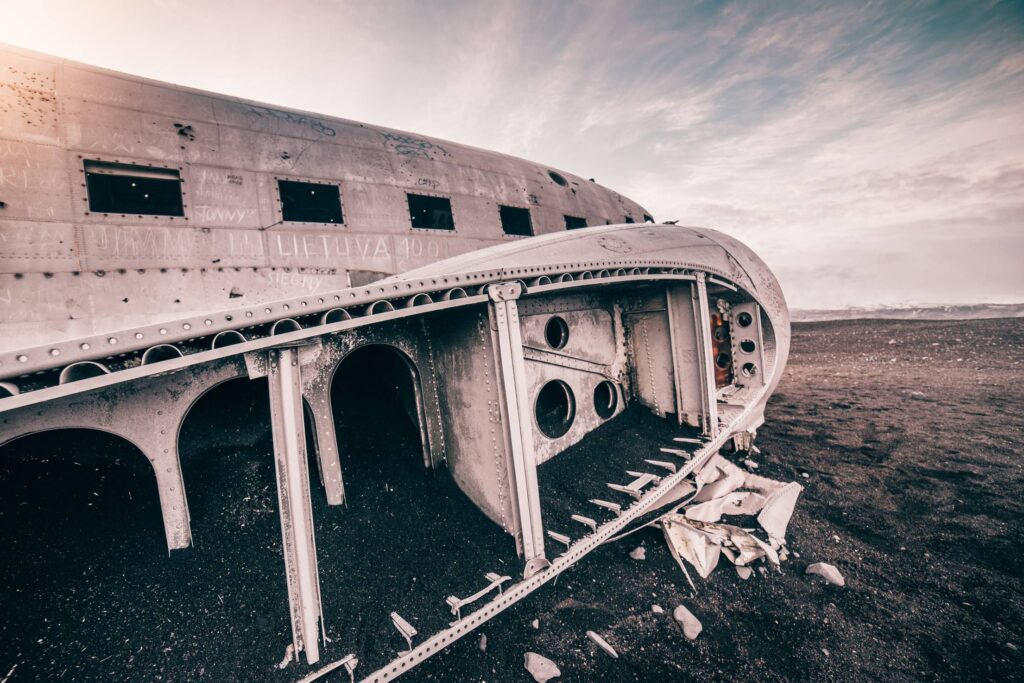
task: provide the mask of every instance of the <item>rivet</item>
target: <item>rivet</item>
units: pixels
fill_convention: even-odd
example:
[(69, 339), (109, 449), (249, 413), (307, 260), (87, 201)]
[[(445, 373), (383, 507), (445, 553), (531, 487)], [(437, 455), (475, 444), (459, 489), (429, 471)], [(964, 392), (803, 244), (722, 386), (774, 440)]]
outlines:
[(186, 330), (190, 330), (191, 328), (191, 324), (189, 323), (184, 323), (183, 325), (183, 329)]
[(162, 335), (166, 335), (167, 333), (167, 332), (166, 328), (160, 328), (159, 330), (159, 334)]
[(59, 356), (60, 354), (60, 350), (56, 348), (54, 348), (49, 351), (50, 355), (55, 356)]
[(108, 343), (112, 345), (116, 345), (118, 343), (118, 339), (115, 337), (112, 337), (108, 338)]
[(17, 358), (18, 361), (22, 363), (27, 362), (28, 358), (26, 355), (19, 355)]
[(144, 335), (140, 332), (136, 332), (134, 336), (135, 336), (136, 339), (143, 339)]
[(89, 343), (85, 342), (84, 342), (80, 344), (80, 349), (83, 350), (88, 350), (91, 348)]

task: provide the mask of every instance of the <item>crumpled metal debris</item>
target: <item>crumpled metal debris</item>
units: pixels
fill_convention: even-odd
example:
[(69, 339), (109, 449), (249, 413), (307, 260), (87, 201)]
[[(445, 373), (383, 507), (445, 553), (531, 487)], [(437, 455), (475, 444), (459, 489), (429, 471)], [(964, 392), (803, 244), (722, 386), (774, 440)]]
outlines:
[(543, 656), (533, 652), (526, 652), (524, 666), (537, 683), (545, 683), (549, 680), (560, 676), (561, 672), (555, 663), (551, 660)]
[(629, 557), (634, 560), (641, 561), (646, 559), (646, 551), (643, 546), (639, 546), (629, 553)]
[(827, 563), (818, 562), (808, 566), (805, 571), (806, 574), (812, 574), (820, 576), (830, 583), (841, 587), (845, 586), (845, 579), (836, 567)]
[[(707, 578), (717, 565), (723, 555), (740, 570), (759, 560), (778, 566), (785, 555), (785, 534), (803, 486), (794, 482), (784, 483), (743, 470), (717, 453), (694, 477), (695, 495), (663, 515), (659, 521), (670, 550), (685, 573), (684, 561), (693, 566), (702, 578)], [(762, 530), (767, 533), (767, 540), (757, 537), (755, 530), (722, 523), (721, 518), (730, 515), (755, 516)], [(746, 579), (751, 575), (749, 571), (738, 571), (741, 578)]]

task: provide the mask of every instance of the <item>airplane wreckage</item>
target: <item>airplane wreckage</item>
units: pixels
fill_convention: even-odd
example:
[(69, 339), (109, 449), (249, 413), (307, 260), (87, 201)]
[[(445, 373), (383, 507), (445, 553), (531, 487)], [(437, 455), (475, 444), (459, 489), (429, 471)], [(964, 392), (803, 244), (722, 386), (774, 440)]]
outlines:
[[(725, 445), (748, 449), (785, 365), (790, 343), (789, 315), (775, 276), (747, 246), (715, 230), (656, 223), (642, 206), (588, 179), (508, 156), (404, 132), (265, 105), (120, 74), (8, 47), (0, 51), (0, 442), (9, 454), (20, 437), (50, 430), (96, 429), (128, 441), (152, 464), (168, 550), (187, 554), (193, 541), (187, 479), (179, 463), (179, 432), (191, 408), (212, 388), (238, 378), (261, 379), (267, 386), (293, 653), (315, 664), (326, 638), (312, 500), (322, 495), (331, 507), (346, 504), (345, 439), (332, 411), (332, 387), (347, 359), (370, 347), (396, 362), (412, 388), (407, 407), (420, 432), (424, 470), (446, 469), (468, 501), (515, 541), (514, 577), (489, 572), (467, 598), (438, 596), (438, 609), (452, 614), (448, 627), (423, 636), (397, 611), (390, 618), (409, 646), (367, 680), (393, 679), (500, 613), (657, 509), (680, 484), (719, 459), (720, 476), (732, 476), (718, 454)], [(537, 470), (631, 405), (638, 404), (679, 427), (680, 438), (663, 458), (591, 492), (592, 506), (566, 519), (544, 519)], [(359, 652), (343, 661), (350, 674)]]

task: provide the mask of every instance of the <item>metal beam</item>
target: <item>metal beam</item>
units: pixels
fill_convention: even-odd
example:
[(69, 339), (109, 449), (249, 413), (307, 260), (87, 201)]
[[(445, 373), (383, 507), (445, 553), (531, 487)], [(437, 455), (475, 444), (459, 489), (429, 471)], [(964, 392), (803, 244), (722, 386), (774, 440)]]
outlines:
[(709, 303), (704, 273), (697, 273), (696, 285), (692, 290), (695, 322), (698, 335), (698, 348), (700, 357), (703, 411), (703, 433), (713, 439), (717, 434), (718, 426), (717, 403), (717, 394), (714, 370), (714, 360), (711, 336)]
[(295, 655), (304, 650), (309, 665), (319, 661), (319, 639), (322, 622), (322, 611), (310, 492), (301, 385), (301, 370), (298, 347), (272, 348), (268, 353), (270, 406), (283, 548)]
[(489, 286), (487, 291), (496, 328), (499, 366), (505, 408), (507, 433), (513, 464), (513, 481), (515, 501), (520, 525), (520, 537), (526, 562), (524, 574), (528, 577), (549, 565), (545, 557), (543, 525), (541, 515), (529, 398), (527, 394), (522, 342), (516, 301), (523, 291), (520, 283), (505, 283)]

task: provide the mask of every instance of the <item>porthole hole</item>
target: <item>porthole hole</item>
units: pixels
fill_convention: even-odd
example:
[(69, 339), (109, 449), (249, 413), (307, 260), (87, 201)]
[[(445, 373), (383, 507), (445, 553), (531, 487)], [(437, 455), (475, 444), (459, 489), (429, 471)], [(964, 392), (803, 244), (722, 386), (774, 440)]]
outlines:
[(548, 344), (551, 348), (558, 349), (564, 348), (568, 342), (569, 334), (568, 326), (565, 320), (558, 316), (552, 316), (545, 325), (545, 338)]
[(737, 322), (740, 327), (747, 327), (751, 325), (753, 321), (751, 314), (747, 312), (740, 312), (737, 317)]
[(758, 370), (757, 366), (753, 363), (746, 363), (742, 366), (741, 371), (745, 377), (753, 377), (757, 375)]
[(723, 353), (716, 355), (715, 361), (716, 365), (720, 368), (728, 368), (730, 364), (730, 358), (728, 354)]
[(603, 419), (607, 419), (613, 416), (617, 407), (618, 401), (618, 392), (614, 383), (610, 381), (606, 380), (598, 384), (594, 392), (594, 404), (595, 410), (599, 417)]
[(573, 424), (575, 416), (575, 400), (572, 390), (563, 380), (553, 380), (544, 385), (538, 394), (535, 406), (535, 414), (538, 426), (542, 433), (549, 438), (558, 438), (567, 433)]
[(745, 353), (753, 353), (756, 349), (756, 345), (754, 341), (749, 339), (746, 339), (740, 342), (740, 349)]

